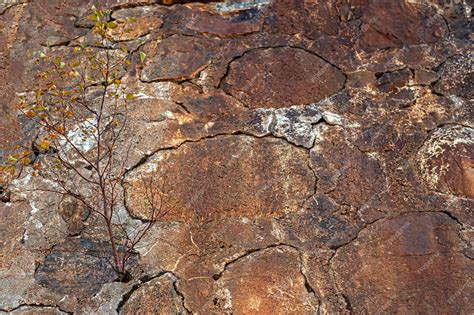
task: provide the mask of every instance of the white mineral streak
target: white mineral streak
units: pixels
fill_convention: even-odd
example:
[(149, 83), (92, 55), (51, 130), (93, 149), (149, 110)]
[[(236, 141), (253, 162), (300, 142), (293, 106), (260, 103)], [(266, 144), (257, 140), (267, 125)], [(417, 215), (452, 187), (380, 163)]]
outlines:
[(247, 1), (238, 3), (217, 3), (215, 6), (216, 10), (220, 12), (225, 12), (240, 11), (252, 9), (260, 9), (271, 4), (271, 0), (249, 0), (251, 1)]
[(430, 162), (437, 159), (448, 149), (462, 144), (469, 145), (474, 144), (474, 129), (461, 126), (449, 126), (435, 130), (428, 140), (425, 143), (418, 153), (417, 159), (420, 169), (422, 177), (431, 188), (435, 187), (442, 176), (445, 175), (449, 168), (449, 165), (443, 164), (438, 167), (437, 165), (432, 167)]

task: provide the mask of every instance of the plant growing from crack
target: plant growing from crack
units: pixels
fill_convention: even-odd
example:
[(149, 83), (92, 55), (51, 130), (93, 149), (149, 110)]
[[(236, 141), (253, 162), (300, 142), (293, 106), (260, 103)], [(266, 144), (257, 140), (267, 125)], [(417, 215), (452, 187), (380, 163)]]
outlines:
[[(166, 214), (163, 208), (163, 195), (152, 178), (144, 179), (144, 203), (148, 212), (148, 221), (131, 231), (126, 224), (121, 222), (118, 212), (123, 205), (121, 190), (122, 181), (127, 169), (127, 160), (133, 143), (127, 135), (130, 102), (134, 99), (134, 94), (129, 91), (121, 78), (127, 66), (131, 64), (131, 55), (123, 44), (116, 40), (118, 33), (131, 32), (124, 25), (110, 20), (110, 11), (99, 10), (93, 7), (93, 14), (88, 18), (94, 22), (93, 32), (97, 39), (93, 46), (80, 45), (72, 48), (65, 54), (51, 48), (37, 54), (35, 64), (38, 71), (37, 80), (37, 87), (31, 97), (24, 95), (20, 97), (21, 101), (18, 107), (20, 115), (32, 122), (34, 126), (35, 136), (28, 142), (18, 146), (8, 155), (4, 157), (5, 162), (0, 168), (0, 186), (6, 188), (13, 178), (18, 178), (24, 169), (29, 169), (30, 175), (43, 177), (45, 183), (51, 183), (45, 188), (36, 188), (37, 190), (55, 193), (74, 199), (89, 212), (101, 218), (110, 242), (113, 258), (111, 264), (122, 281), (127, 271), (127, 263), (134, 253), (137, 245), (156, 222)], [(145, 55), (140, 51), (140, 61), (144, 63)]]

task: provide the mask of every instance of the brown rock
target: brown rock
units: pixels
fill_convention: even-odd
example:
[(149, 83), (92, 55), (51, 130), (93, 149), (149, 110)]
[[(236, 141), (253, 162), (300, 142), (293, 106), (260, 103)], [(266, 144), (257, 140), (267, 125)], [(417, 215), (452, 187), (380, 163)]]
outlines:
[(227, 16), (200, 11), (196, 10), (191, 17), (189, 22), (186, 25), (188, 28), (207, 35), (223, 37), (232, 37), (256, 32), (260, 30), (263, 24), (263, 17), (261, 12), (257, 10), (249, 10), (243, 11)]
[(474, 272), (470, 260), (462, 254), (458, 225), (446, 215), (434, 213), (407, 214), (396, 218), (380, 221), (363, 230), (355, 241), (339, 249), (332, 260), (332, 264), (341, 293), (346, 296), (354, 313), (385, 313), (400, 312), (429, 313), (433, 312), (452, 313), (470, 313), (474, 311), (472, 304), (472, 292), (469, 288), (474, 278)]
[(272, 107), (279, 108), (293, 105), (306, 104), (318, 101), (337, 92), (344, 85), (345, 77), (341, 72), (330, 64), (318, 57), (301, 49), (284, 47), (284, 48), (255, 49), (246, 53), (241, 57), (230, 63), (228, 73), (222, 84), (224, 90), (239, 99), (250, 108), (268, 108)]
[(21, 16), (27, 23), (20, 23), (16, 35), (15, 50), (21, 55), (27, 56), (27, 51), (22, 51), (21, 43), (28, 43), (28, 49), (38, 49), (40, 45), (66, 45), (71, 40), (85, 34), (88, 30), (74, 27), (75, 17), (71, 14), (70, 7), (62, 5), (56, 5), (56, 3), (50, 1), (40, 0), (29, 4), (23, 8)]
[(24, 225), (30, 215), (31, 207), (25, 202), (10, 204), (0, 203), (0, 212), (2, 219), (0, 222), (0, 269), (7, 269), (10, 262), (21, 248), (20, 242), (22, 239), (24, 231)]
[(268, 9), (266, 24), (269, 32), (280, 34), (286, 34), (294, 36), (304, 36), (311, 39), (316, 39), (324, 35), (329, 35), (334, 36), (338, 34), (339, 20), (336, 9), (333, 2), (304, 1), (292, 0), (273, 1)]
[[(117, 151), (124, 157), (129, 141), (133, 142), (124, 189), (130, 214), (147, 218), (140, 176), (156, 173), (156, 188), (165, 191), (165, 208), (172, 211), (152, 228), (138, 247), (139, 261), (129, 265), (134, 278), (129, 282), (113, 282), (116, 276), (105, 259), (111, 256), (101, 217), (87, 216), (71, 202), (33, 189), (47, 185), (41, 177), (29, 178), (26, 171), (10, 186), (11, 200), (0, 204), (0, 310), (8, 312), (102, 314), (117, 312), (222, 314), (351, 313), (472, 313), (473, 256), (472, 125), (472, 65), (469, 41), (472, 37), (471, 0), (396, 1), (392, 0), (237, 0), (223, 1), (163, 0), (101, 0), (101, 8), (113, 10), (111, 19), (120, 24), (112, 35), (118, 40), (126, 18), (138, 19), (121, 39), (132, 55), (132, 64), (121, 72), (122, 83), (137, 96), (128, 108), (130, 125)], [(19, 120), (15, 106), (18, 93), (29, 96), (40, 81), (34, 80), (36, 66), (29, 56), (52, 44), (52, 54), (66, 54), (80, 42), (95, 44), (88, 18), (91, 0), (12, 0), (0, 3), (0, 151), (12, 146), (16, 140), (27, 140), (36, 135), (31, 123)], [(139, 61), (138, 49), (148, 54), (144, 65)], [(145, 225), (135, 220), (126, 220), (135, 228)], [(121, 218), (129, 218), (126, 209), (119, 208)], [(91, 99), (100, 97), (90, 88)]]
[(305, 278), (301, 272), (301, 264), (297, 250), (284, 246), (264, 250), (254, 253), (228, 264), (217, 284), (218, 289), (213, 302), (221, 312), (231, 312), (236, 311), (242, 314), (278, 314), (282, 313), (289, 314), (313, 314), (318, 310), (317, 300), (313, 292), (308, 292)]
[(159, 15), (163, 15), (165, 12), (158, 7), (138, 7), (134, 8), (129, 8), (113, 11), (112, 17), (118, 25), (115, 29), (111, 30), (110, 34), (114, 40), (118, 40), (125, 41), (134, 39), (140, 37), (157, 30), (162, 26), (163, 22)]
[(77, 200), (71, 197), (67, 197), (63, 199), (59, 207), (59, 212), (65, 222), (66, 221), (68, 224), (68, 236), (74, 236), (79, 235), (83, 228), (83, 222), (87, 217), (90, 213), (82, 206), (81, 206)]
[(380, 91), (384, 92), (388, 92), (396, 90), (402, 87), (407, 85), (412, 75), (411, 71), (408, 69), (404, 69), (399, 71), (391, 72), (381, 74), (377, 81), (377, 85)]
[(439, 77), (437, 73), (431, 70), (425, 69), (416, 69), (415, 72), (414, 83), (417, 84), (423, 84), (427, 85), (436, 81)]
[(430, 189), (456, 195), (472, 198), (474, 197), (474, 129), (457, 125), (448, 125), (448, 126), (436, 129), (425, 142), (418, 152), (415, 162), (418, 166), (419, 175)]
[(336, 248), (348, 242), (356, 236), (362, 224), (356, 213), (346, 206), (341, 206), (336, 203), (330, 198), (323, 195), (319, 196), (315, 194), (307, 203), (304, 210), (288, 215), (285, 219), (280, 221), (282, 225), (282, 230), (286, 232), (288, 240), (287, 242), (306, 249), (309, 251), (315, 248)]
[(350, 205), (358, 207), (364, 206), (380, 197), (387, 189), (384, 185), (383, 174), (379, 164), (376, 158), (362, 152), (345, 141), (343, 135), (344, 129), (336, 126), (332, 127), (323, 126), (318, 131), (318, 138), (311, 152), (311, 165), (318, 179), (317, 188), (317, 192), (322, 194), (326, 193), (339, 204)]
[(34, 281), (33, 277), (35, 268), (35, 259), (38, 259), (38, 255), (27, 250), (22, 243), (25, 230), (24, 226), (30, 216), (31, 207), (25, 202), (19, 202), (15, 203), (0, 203), (0, 216), (3, 218), (0, 221), (0, 284), (0, 309), (5, 310), (10, 310), (19, 306), (23, 303), (27, 290), (32, 286)]
[(362, 41), (364, 45), (370, 48), (379, 48), (402, 47), (406, 45), (414, 45), (426, 43), (433, 43), (441, 39), (447, 32), (447, 27), (442, 17), (436, 14), (433, 8), (423, 2), (413, 1), (401, 1), (377, 0), (371, 2), (366, 8), (362, 17)]
[(143, 205), (144, 191), (141, 175), (150, 176), (155, 168), (159, 171), (156, 176), (164, 182), (165, 196), (165, 207), (172, 212), (167, 219), (208, 219), (226, 216), (245, 216), (260, 217), (296, 211), (313, 192), (314, 176), (307, 165), (308, 154), (303, 150), (296, 148), (278, 139), (266, 138), (262, 139), (246, 136), (223, 136), (204, 140), (195, 143), (187, 143), (172, 151), (162, 151), (156, 154), (153, 160), (131, 173), (127, 178), (126, 191), (128, 205), (133, 215), (143, 217), (147, 215)]
[(134, 313), (145, 314), (185, 314), (188, 312), (183, 305), (184, 302), (181, 296), (179, 296), (174, 287), (174, 283), (178, 280), (172, 275), (166, 272), (166, 274), (142, 284), (138, 289), (134, 291), (120, 309), (120, 314), (130, 314)]
[(141, 74), (141, 80), (146, 82), (170, 80), (175, 81), (182, 81), (196, 77), (209, 63), (212, 53), (208, 42), (197, 38), (185, 36), (174, 35), (161, 41), (155, 51), (147, 53), (148, 59)]

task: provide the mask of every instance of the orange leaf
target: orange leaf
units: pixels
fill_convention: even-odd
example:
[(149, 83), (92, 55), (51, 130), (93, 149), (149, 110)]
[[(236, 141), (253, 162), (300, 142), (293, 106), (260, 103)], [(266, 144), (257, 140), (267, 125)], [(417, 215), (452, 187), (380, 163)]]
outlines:
[(36, 113), (35, 112), (30, 110), (31, 111), (27, 111), (25, 114), (28, 118), (32, 118), (36, 117)]

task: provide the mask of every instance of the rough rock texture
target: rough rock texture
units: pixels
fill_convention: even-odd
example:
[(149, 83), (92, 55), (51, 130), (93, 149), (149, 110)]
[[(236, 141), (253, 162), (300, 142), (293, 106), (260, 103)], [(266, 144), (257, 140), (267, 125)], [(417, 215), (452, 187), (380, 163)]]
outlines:
[(162, 276), (148, 281), (139, 287), (129, 295), (126, 301), (122, 301), (121, 312), (128, 314), (129, 313), (152, 314), (186, 314), (186, 309), (184, 308), (182, 298), (177, 293), (174, 287), (177, 278), (170, 274), (165, 274)]
[(438, 312), (439, 300), (444, 300), (447, 306), (455, 313), (471, 313), (474, 309), (472, 303), (473, 291), (469, 288), (473, 281), (473, 265), (470, 259), (462, 254), (462, 247), (457, 240), (459, 236), (457, 224), (448, 215), (440, 213), (412, 213), (375, 223), (360, 233), (356, 241), (338, 250), (333, 259), (333, 267), (337, 285), (351, 303), (353, 313), (368, 313), (379, 312), (388, 313), (397, 312), (408, 313), (420, 308), (425, 312)]
[(345, 81), (344, 75), (336, 68), (313, 53), (297, 48), (282, 47), (278, 48), (257, 49), (246, 53), (229, 64), (228, 73), (222, 84), (223, 89), (251, 108), (277, 108), (289, 106), (296, 104), (307, 104), (319, 101), (324, 98), (331, 95), (340, 90)]
[[(326, 314), (372, 313), (431, 314), (470, 314), (474, 312), (474, 127), (472, 35), (472, 0), (337, 0), (333, 1), (257, 0), (196, 1), (151, 0), (63, 1), (55, 0), (0, 0), (0, 151), (33, 136), (30, 123), (19, 120), (15, 107), (18, 95), (31, 92), (37, 84), (32, 75), (35, 66), (30, 56), (50, 45), (56, 53), (71, 51), (79, 42), (95, 42), (87, 15), (91, 3), (110, 9), (119, 26), (112, 34), (132, 55), (132, 65), (123, 71), (122, 82), (138, 95), (130, 107), (130, 140), (134, 145), (128, 161), (129, 169), (123, 181), (124, 203), (119, 215), (140, 228), (149, 215), (145, 209), (143, 180), (155, 176), (153, 188), (163, 190), (168, 214), (146, 234), (130, 266), (130, 282), (119, 282), (107, 261), (110, 249), (101, 220), (72, 201), (53, 194), (33, 191), (45, 183), (26, 172), (12, 184), (10, 195), (0, 197), (0, 312), (31, 314), (148, 314)], [(133, 31), (121, 36), (125, 19), (134, 17)], [(144, 63), (140, 63), (139, 49), (148, 55)]]
[(112, 267), (107, 260), (110, 254), (110, 250), (107, 242), (97, 243), (84, 238), (68, 238), (63, 243), (56, 245), (35, 273), (35, 279), (41, 285), (64, 294), (69, 294), (73, 293), (76, 296), (88, 296), (98, 292), (102, 284), (113, 281), (116, 277)]
[(314, 192), (315, 177), (308, 165), (309, 156), (305, 150), (291, 145), (280, 139), (264, 138), (256, 138), (248, 136), (220, 136), (193, 143), (186, 143), (172, 151), (163, 151), (154, 156), (154, 160), (135, 170), (130, 174), (126, 184), (127, 201), (131, 214), (146, 219), (148, 214), (141, 209), (145, 198), (146, 188), (143, 183), (151, 182), (146, 179), (151, 176), (161, 179), (165, 190), (164, 203), (165, 209), (170, 211), (167, 220), (183, 219), (199, 221), (233, 216), (242, 217), (267, 217), (297, 210)]

